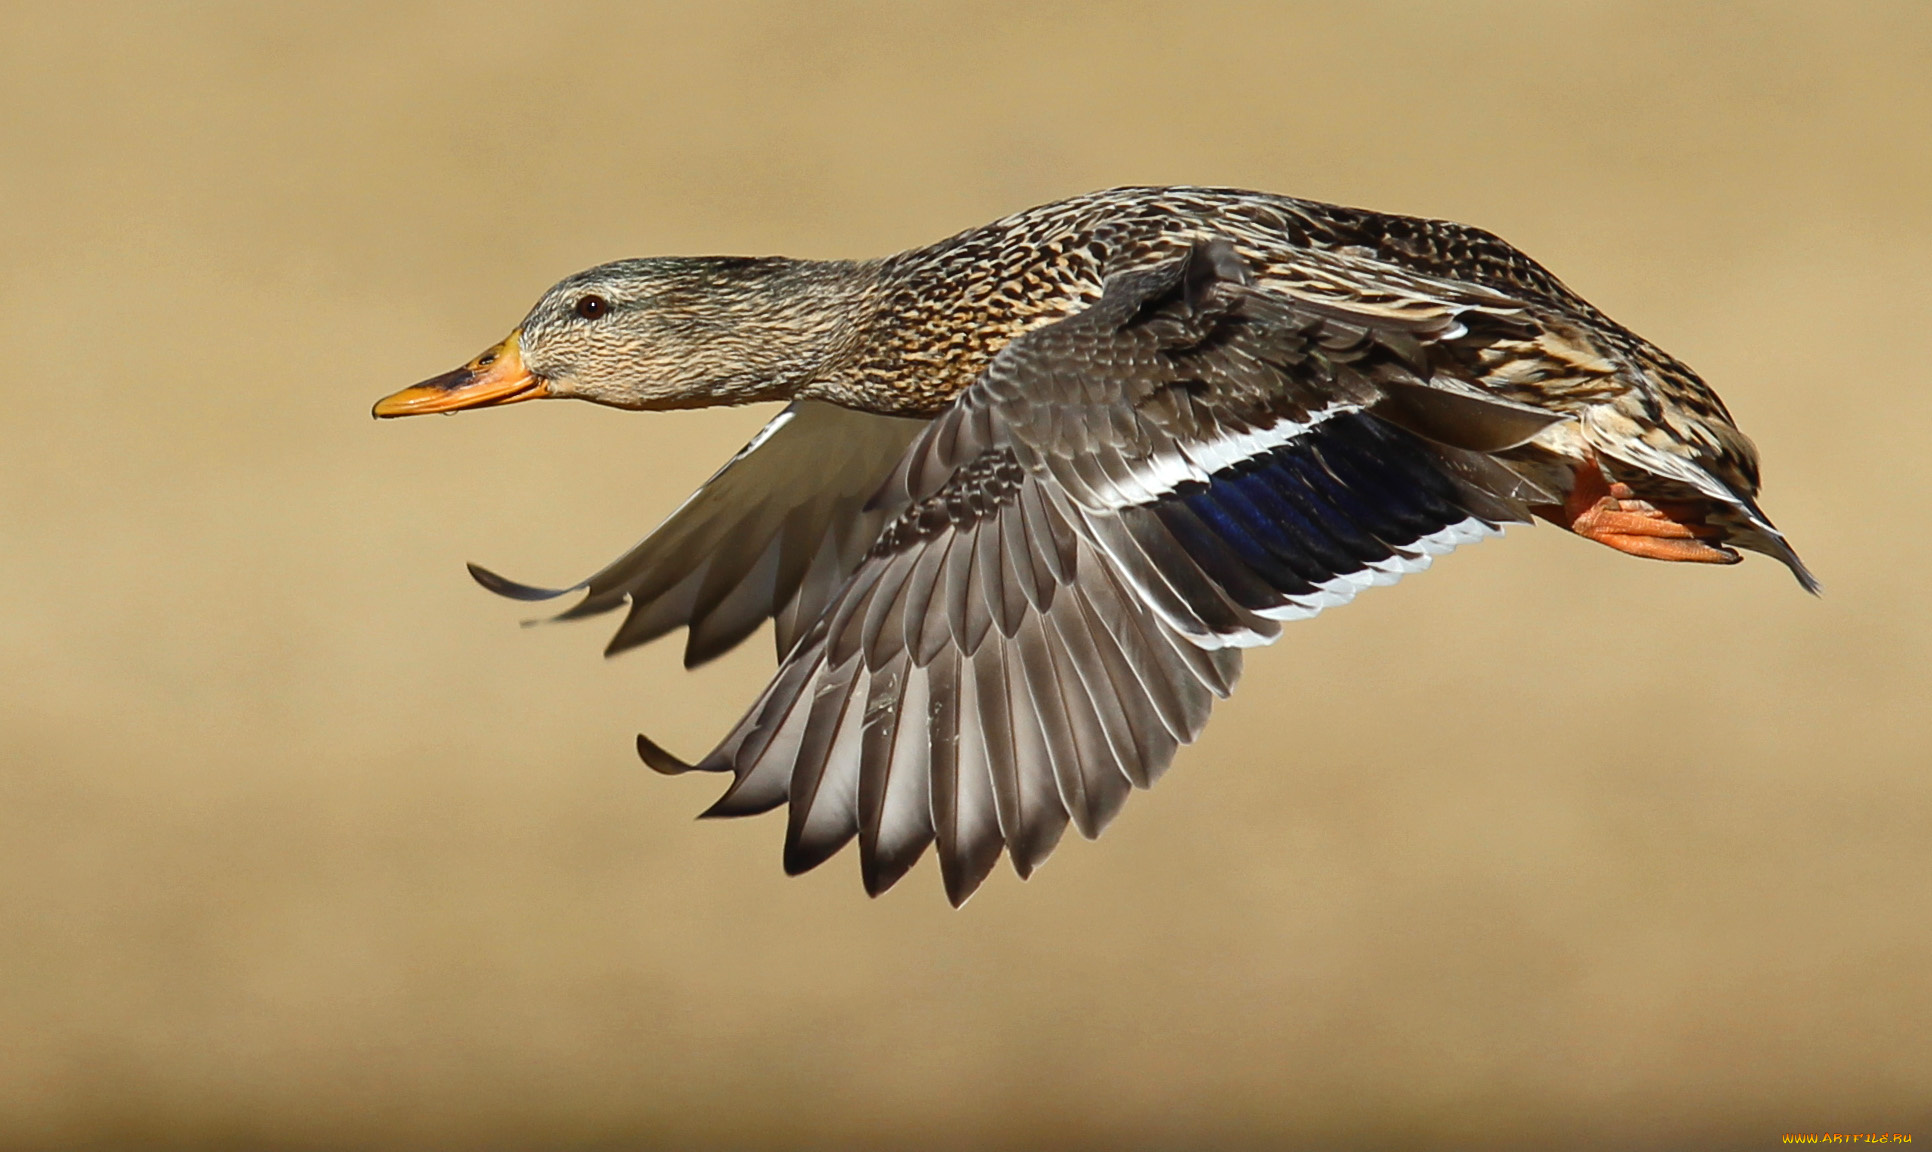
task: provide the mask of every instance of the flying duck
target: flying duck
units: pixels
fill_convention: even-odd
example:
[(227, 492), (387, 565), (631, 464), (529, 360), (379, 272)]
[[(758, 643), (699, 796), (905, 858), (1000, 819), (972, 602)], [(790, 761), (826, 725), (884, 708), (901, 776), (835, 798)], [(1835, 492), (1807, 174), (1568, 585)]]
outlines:
[(705, 815), (741, 816), (789, 806), (783, 865), (793, 875), (817, 866), (856, 837), (865, 890), (883, 893), (935, 842), (947, 898), (964, 903), (1004, 853), (1024, 878), (1052, 852), (1069, 823), (1091, 839), (1195, 737), (1238, 678), (1242, 649), (1274, 641), (1284, 622), (1314, 615), (1534, 515), (1631, 556), (1730, 565), (1744, 549), (1779, 559), (1808, 591), (1818, 584), (1758, 505), (1758, 454), (1712, 390), (1684, 364), (1611, 320), (1505, 241), (1476, 228), (1232, 189), (1135, 186), (1038, 206), (923, 248), (872, 261), (665, 257), (617, 261), (573, 275), (548, 290), (512, 335), (460, 368), (382, 399), (374, 414), (384, 418), (567, 397), (641, 411), (783, 400), (786, 408), (657, 529), (612, 564), (568, 589), (537, 589), (470, 566), (486, 589), (526, 601), (584, 592), (560, 620), (629, 608), (606, 652), (616, 653), (685, 627), (687, 667), (709, 661), (772, 620), (780, 663), (769, 686), (711, 754), (690, 765), (639, 735), (639, 756), (656, 770), (729, 772), (732, 783)]

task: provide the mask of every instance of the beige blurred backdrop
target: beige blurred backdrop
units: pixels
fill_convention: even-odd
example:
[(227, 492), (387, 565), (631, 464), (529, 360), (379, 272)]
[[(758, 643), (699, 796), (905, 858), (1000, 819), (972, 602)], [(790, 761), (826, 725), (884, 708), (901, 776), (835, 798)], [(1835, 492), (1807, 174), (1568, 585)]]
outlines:
[[(620, 5), (17, 5), (0, 8), (0, 306), (7, 361), (0, 473), (0, 1146), (308, 1148), (929, 1147), (1763, 1147), (1792, 1131), (1932, 1133), (1932, 618), (1927, 608), (1927, 335), (1932, 279), (1932, 19), (1925, 4)], [(654, 777), (630, 751), (635, 730), (695, 755), (725, 730), (770, 671), (768, 640), (691, 675), (670, 643), (604, 662), (609, 621), (522, 630), (525, 611), (470, 584), (465, 559), (540, 583), (575, 580), (643, 534), (770, 413), (636, 414), (554, 403), (377, 425), (369, 403), (498, 340), (554, 279), (607, 258), (659, 253), (887, 254), (1058, 196), (1119, 183), (1231, 184), (1476, 223), (1520, 244), (1601, 307), (1699, 368), (1765, 452), (1766, 504), (1827, 585), (1817, 601), (1761, 557), (1729, 570), (1641, 563), (1546, 528), (1515, 530), (1260, 651), (1205, 737), (1097, 843), (1070, 841), (1024, 886), (1003, 868), (963, 912), (946, 907), (930, 862), (877, 902), (863, 896), (852, 853), (797, 881), (779, 872), (782, 818), (696, 823), (717, 781)]]

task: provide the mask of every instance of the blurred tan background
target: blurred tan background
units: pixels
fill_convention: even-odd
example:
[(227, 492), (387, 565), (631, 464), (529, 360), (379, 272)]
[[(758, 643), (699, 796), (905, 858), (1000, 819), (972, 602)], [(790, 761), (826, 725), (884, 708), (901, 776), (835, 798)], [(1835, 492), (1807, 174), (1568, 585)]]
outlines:
[[(9, 5), (0, 10), (0, 303), (8, 366), (0, 474), (0, 1146), (304, 1148), (933, 1147), (1767, 1147), (1789, 1130), (1932, 1135), (1932, 613), (1927, 610), (1927, 332), (1932, 290), (1932, 13), (1924, 4), (738, 5), (649, 6)], [(604, 663), (608, 622), (520, 630), (521, 609), (471, 585), (465, 559), (535, 582), (568, 582), (620, 552), (736, 448), (768, 411), (636, 415), (561, 403), (377, 426), (368, 404), (499, 339), (555, 278), (608, 258), (657, 253), (884, 254), (1077, 191), (1131, 182), (1232, 184), (1477, 223), (1517, 242), (1603, 308), (1702, 370), (1766, 453), (1766, 505), (1827, 584), (1815, 601), (1765, 559), (1722, 570), (1639, 563), (1543, 527), (1457, 555), (1403, 586), (1289, 631), (1170, 776), (1093, 845), (1073, 839), (1025, 886), (1003, 869), (963, 912), (948, 910), (929, 862), (877, 903), (863, 897), (851, 853), (799, 881), (780, 875), (781, 819), (694, 823), (717, 782), (651, 776), (629, 750), (640, 727), (686, 755), (708, 749), (769, 672), (765, 641), (689, 676), (670, 643)]]

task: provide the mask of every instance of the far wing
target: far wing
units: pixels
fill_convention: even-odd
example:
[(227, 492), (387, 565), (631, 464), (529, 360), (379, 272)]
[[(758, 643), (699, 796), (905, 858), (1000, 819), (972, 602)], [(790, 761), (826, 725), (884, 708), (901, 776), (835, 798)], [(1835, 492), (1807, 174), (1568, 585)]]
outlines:
[(618, 559), (578, 584), (558, 590), (515, 583), (473, 564), (470, 572), (486, 589), (517, 599), (541, 601), (583, 589), (587, 596), (555, 619), (575, 619), (610, 611), (629, 601), (630, 611), (606, 649), (608, 655), (646, 643), (688, 624), (685, 664), (694, 667), (736, 646), (768, 618), (776, 620), (778, 654), (787, 653), (863, 556), (891, 512), (865, 506), (928, 421), (863, 413), (814, 400), (793, 402), (651, 534)]

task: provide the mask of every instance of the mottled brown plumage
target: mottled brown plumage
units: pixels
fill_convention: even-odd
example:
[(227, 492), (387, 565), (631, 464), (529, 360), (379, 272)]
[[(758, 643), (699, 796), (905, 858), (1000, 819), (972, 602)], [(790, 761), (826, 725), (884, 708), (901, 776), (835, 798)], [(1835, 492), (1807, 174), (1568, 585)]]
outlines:
[(1558, 494), (1567, 493), (1576, 465), (1593, 457), (1641, 498), (1701, 502), (1725, 531), (1719, 542), (1779, 558), (1810, 588), (1813, 584), (1781, 538), (1725, 507), (1731, 497), (1753, 500), (1759, 485), (1757, 454), (1716, 394), (1687, 366), (1608, 318), (1533, 260), (1489, 232), (1452, 222), (1402, 217), (1235, 189), (1123, 187), (1032, 209), (853, 272), (870, 281), (854, 340), (800, 393), (866, 411), (930, 417), (964, 389), (998, 350), (1024, 331), (1065, 317), (1098, 297), (1107, 276), (1172, 255), (1200, 235), (1225, 236), (1251, 265), (1258, 287), (1360, 316), (1453, 322), (1466, 332), (1433, 345), (1444, 376), (1499, 397), (1580, 418), (1576, 424), (1514, 454), (1513, 460)]

